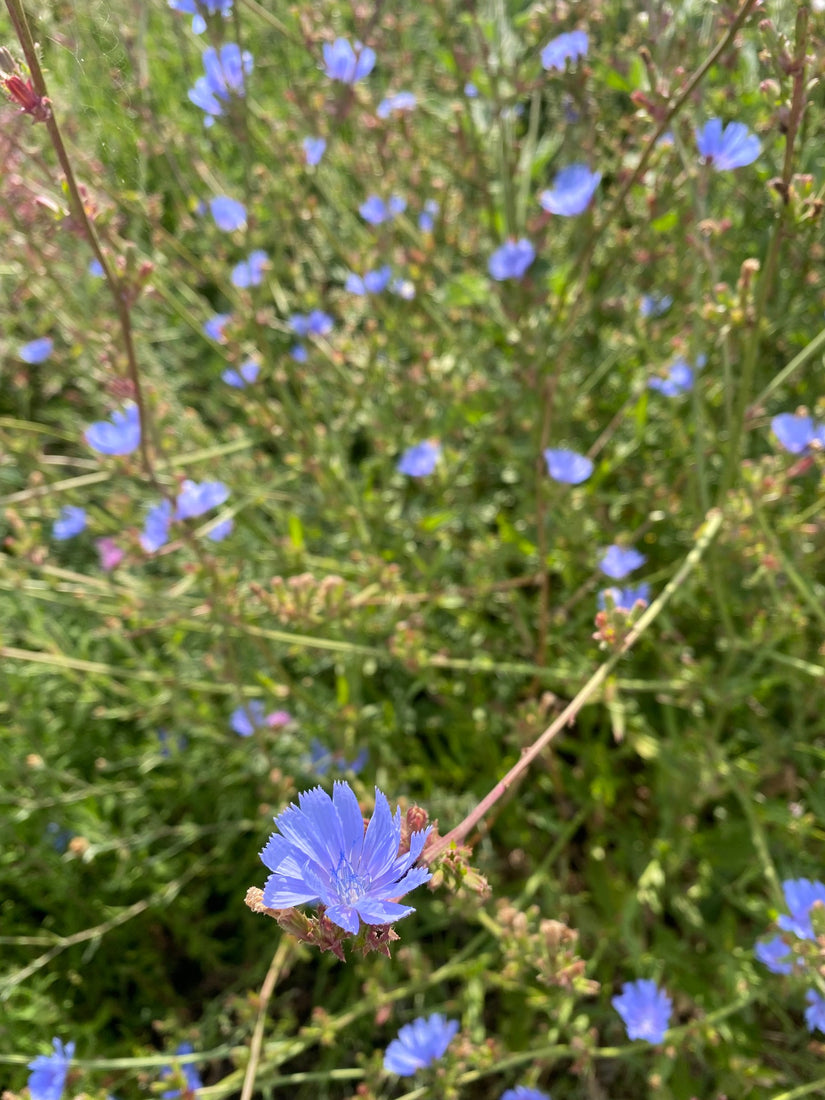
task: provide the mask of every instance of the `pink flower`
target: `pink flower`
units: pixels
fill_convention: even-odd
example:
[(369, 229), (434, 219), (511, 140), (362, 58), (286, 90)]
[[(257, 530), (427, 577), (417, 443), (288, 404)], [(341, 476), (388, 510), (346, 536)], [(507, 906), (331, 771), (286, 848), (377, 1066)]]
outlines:
[(121, 562), (125, 555), (124, 550), (117, 546), (113, 539), (107, 537), (96, 540), (95, 544), (99, 554), (101, 568), (105, 571), (110, 571), (116, 568)]

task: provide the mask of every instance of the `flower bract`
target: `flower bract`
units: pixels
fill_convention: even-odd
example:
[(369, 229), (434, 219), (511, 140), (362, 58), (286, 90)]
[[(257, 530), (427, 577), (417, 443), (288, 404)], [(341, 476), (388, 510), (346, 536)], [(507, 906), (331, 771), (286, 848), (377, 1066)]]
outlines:
[(600, 172), (591, 172), (585, 164), (573, 164), (563, 169), (557, 174), (552, 188), (544, 191), (538, 196), (540, 204), (547, 212), (566, 217), (575, 216), (586, 210), (602, 177)]
[(586, 456), (567, 449), (550, 449), (544, 450), (544, 456), (550, 477), (559, 482), (570, 484), (578, 484), (588, 479), (594, 470), (593, 462)]
[(75, 1043), (70, 1041), (64, 1045), (59, 1039), (53, 1038), (54, 1053), (50, 1055), (38, 1055), (27, 1067), (32, 1071), (27, 1081), (31, 1100), (60, 1100), (64, 1088), (70, 1062), (74, 1055)]
[(427, 1017), (420, 1017), (400, 1029), (398, 1037), (389, 1044), (384, 1056), (384, 1069), (401, 1077), (412, 1076), (418, 1069), (425, 1068), (442, 1057), (458, 1030), (460, 1024), (455, 1020), (448, 1020), (441, 1014), (435, 1013)]
[(275, 819), (276, 830), (261, 853), (261, 859), (271, 872), (263, 890), (263, 905), (277, 909), (307, 904), (324, 904), (326, 917), (347, 932), (357, 934), (361, 921), (369, 925), (392, 924), (415, 910), (400, 904), (397, 899), (430, 879), (429, 869), (414, 866), (429, 834), (430, 828), (411, 834), (409, 851), (400, 854), (401, 828), (400, 807), (393, 818), (386, 796), (376, 788), (374, 812), (366, 830), (356, 796), (347, 782), (335, 781), (332, 798), (319, 787), (300, 793), (298, 805), (292, 804)]
[(588, 37), (586, 32), (579, 30), (564, 33), (550, 40), (541, 51), (541, 60), (543, 68), (548, 71), (553, 70), (564, 71), (567, 60), (575, 62), (580, 57), (586, 56), (588, 51)]
[(621, 995), (613, 997), (611, 1002), (625, 1024), (628, 1038), (632, 1040), (639, 1039), (652, 1043), (661, 1043), (668, 1028), (673, 1003), (667, 993), (659, 989), (653, 980), (640, 980), (623, 985)]
[(696, 141), (699, 152), (716, 171), (730, 170), (751, 164), (760, 155), (761, 147), (759, 139), (749, 131), (746, 125), (739, 122), (732, 122), (724, 127), (720, 118), (712, 118), (701, 129), (696, 131)]
[(123, 456), (130, 454), (140, 446), (141, 430), (139, 411), (135, 404), (129, 404), (121, 411), (112, 412), (110, 420), (94, 422), (85, 430), (84, 437), (88, 445), (94, 450), (102, 454)]

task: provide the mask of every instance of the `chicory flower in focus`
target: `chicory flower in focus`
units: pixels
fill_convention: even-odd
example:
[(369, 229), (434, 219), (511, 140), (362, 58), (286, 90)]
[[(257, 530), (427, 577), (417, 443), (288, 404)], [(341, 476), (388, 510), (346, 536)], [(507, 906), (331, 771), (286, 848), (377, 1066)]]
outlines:
[(32, 1071), (28, 1079), (28, 1086), (32, 1100), (59, 1100), (62, 1095), (70, 1063), (75, 1051), (75, 1043), (71, 1041), (64, 1045), (59, 1039), (53, 1038), (54, 1053), (50, 1055), (39, 1055), (27, 1066)]
[(303, 140), (302, 145), (307, 165), (312, 166), (317, 166), (320, 162), (326, 149), (327, 143), (323, 137), (307, 137)]
[(231, 275), (231, 281), (236, 288), (247, 288), (260, 285), (263, 279), (263, 273), (268, 260), (267, 252), (261, 250), (254, 250), (245, 261), (241, 261), (233, 269)]
[(624, 548), (614, 543), (605, 552), (599, 563), (600, 570), (606, 575), (612, 579), (618, 580), (623, 578), (646, 562), (647, 558), (633, 548)]
[(208, 47), (203, 53), (204, 76), (200, 77), (188, 94), (190, 101), (205, 112), (204, 124), (208, 127), (214, 124), (214, 119), (224, 113), (224, 105), (229, 103), (232, 95), (244, 96), (244, 76), (252, 72), (253, 62), (252, 55), (247, 51), (242, 52), (236, 43), (225, 43), (220, 49), (219, 53), (212, 47)]
[(544, 191), (539, 195), (539, 203), (547, 212), (566, 217), (576, 216), (586, 210), (602, 177), (600, 172), (591, 172), (585, 164), (574, 164), (563, 169), (557, 174), (552, 188)]
[(368, 75), (373, 69), (376, 59), (375, 51), (356, 40), (355, 48), (347, 39), (339, 38), (332, 43), (323, 43), (323, 55), (326, 75), (331, 79), (340, 81), (346, 84), (353, 85)]
[(388, 925), (415, 911), (412, 907), (402, 905), (396, 900), (431, 878), (429, 868), (415, 867), (431, 828), (410, 834), (409, 851), (401, 853), (401, 808), (393, 817), (386, 796), (376, 788), (374, 813), (366, 829), (356, 796), (347, 782), (335, 781), (332, 798), (318, 786), (299, 795), (299, 805), (292, 804), (275, 819), (276, 830), (259, 856), (271, 872), (263, 891), (263, 905), (277, 910), (306, 904), (323, 904), (326, 918), (349, 933), (356, 934), (362, 921), (369, 925)]
[(407, 449), (397, 463), (397, 472), (413, 477), (425, 477), (433, 472), (441, 453), (441, 448), (439, 444), (428, 439)]
[(550, 477), (557, 481), (568, 484), (578, 484), (588, 479), (594, 470), (593, 462), (586, 456), (567, 449), (547, 449), (543, 452)]
[(31, 365), (42, 363), (51, 356), (53, 349), (53, 340), (48, 337), (40, 337), (22, 346), (19, 350), (19, 356), (22, 361)]
[(247, 214), (244, 204), (225, 195), (221, 195), (210, 200), (210, 209), (217, 227), (224, 232), (231, 232), (245, 228), (247, 221)]
[(631, 983), (625, 983), (622, 988), (622, 994), (613, 997), (611, 1002), (625, 1024), (627, 1035), (630, 1040), (640, 1039), (654, 1044), (662, 1042), (667, 1031), (672, 1010), (672, 1001), (666, 992), (659, 990), (655, 982), (651, 980), (639, 980)]
[(109, 421), (99, 421), (92, 424), (86, 429), (84, 436), (86, 443), (94, 450), (102, 454), (123, 456), (133, 453), (140, 445), (141, 429), (139, 412), (136, 404), (130, 403), (121, 411), (113, 412)]
[(83, 508), (74, 506), (66, 506), (61, 509), (59, 518), (54, 523), (52, 529), (53, 536), (60, 541), (67, 540), (79, 534), (85, 529), (87, 520), (86, 513)]
[(560, 34), (548, 42), (541, 52), (541, 60), (543, 68), (548, 71), (555, 70), (563, 72), (568, 59), (574, 62), (580, 57), (586, 56), (588, 51), (588, 37), (586, 32), (579, 30)]
[(448, 1020), (438, 1012), (427, 1017), (420, 1017), (400, 1029), (397, 1037), (388, 1046), (384, 1056), (384, 1069), (401, 1077), (413, 1076), (418, 1069), (427, 1067), (442, 1057), (460, 1027), (457, 1020)]
[(523, 238), (517, 241), (508, 241), (492, 254), (488, 263), (488, 270), (491, 277), (498, 281), (509, 279), (521, 279), (535, 258), (535, 249), (529, 240)]
[(701, 129), (696, 131), (696, 141), (699, 152), (716, 171), (732, 170), (752, 163), (760, 155), (761, 147), (759, 139), (749, 131), (745, 124), (733, 121), (723, 128), (721, 118), (712, 118)]

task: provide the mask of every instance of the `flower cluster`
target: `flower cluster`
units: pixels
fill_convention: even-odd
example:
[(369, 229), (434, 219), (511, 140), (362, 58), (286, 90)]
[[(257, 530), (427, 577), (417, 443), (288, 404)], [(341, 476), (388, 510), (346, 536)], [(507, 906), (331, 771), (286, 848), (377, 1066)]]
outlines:
[[(809, 982), (818, 984), (821, 967), (821, 937), (825, 931), (825, 882), (802, 878), (785, 880), (782, 884), (785, 903), (789, 912), (778, 917), (776, 922), (783, 935), (776, 935), (769, 940), (756, 944), (755, 955), (772, 973), (783, 975), (795, 975)], [(809, 1031), (819, 1030), (825, 1034), (825, 998), (818, 989), (809, 988), (806, 992), (807, 1007), (804, 1014)]]

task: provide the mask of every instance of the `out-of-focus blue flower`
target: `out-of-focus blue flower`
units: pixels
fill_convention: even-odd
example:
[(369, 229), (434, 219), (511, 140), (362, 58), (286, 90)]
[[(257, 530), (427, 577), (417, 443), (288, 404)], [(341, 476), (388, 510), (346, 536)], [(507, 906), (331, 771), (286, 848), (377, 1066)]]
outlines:
[(439, 444), (429, 439), (408, 448), (402, 455), (397, 464), (397, 472), (413, 477), (423, 477), (432, 473), (442, 452)]
[(334, 326), (334, 319), (328, 314), (321, 310), (316, 309), (307, 314), (294, 314), (290, 316), (289, 321), (290, 328), (296, 336), (303, 337), (310, 335), (326, 336)]
[(600, 172), (591, 172), (585, 164), (574, 164), (563, 169), (557, 174), (552, 188), (544, 191), (539, 196), (539, 203), (547, 212), (566, 217), (575, 216), (586, 210), (602, 177)]
[(303, 139), (302, 145), (306, 162), (310, 166), (317, 166), (320, 162), (325, 152), (327, 144), (326, 139), (322, 137), (307, 137)]
[(327, 749), (320, 740), (314, 737), (310, 743), (310, 750), (306, 762), (309, 768), (321, 776), (326, 775), (332, 767), (342, 771), (348, 771), (358, 775), (368, 761), (368, 753), (366, 749), (362, 750), (350, 764), (346, 762), (342, 753)]
[(551, 1100), (549, 1095), (539, 1090), (524, 1086), (516, 1086), (515, 1088), (506, 1090), (502, 1095), (500, 1100)]
[(70, 1062), (74, 1055), (75, 1043), (71, 1041), (64, 1045), (59, 1039), (53, 1038), (54, 1053), (50, 1055), (38, 1055), (27, 1066), (32, 1071), (28, 1079), (31, 1100), (60, 1100), (64, 1088)]
[(95, 258), (89, 263), (88, 272), (91, 276), (98, 278), (103, 278), (105, 274), (103, 267), (99, 260)]
[(761, 962), (772, 972), (778, 974), (790, 974), (795, 964), (795, 958), (788, 945), (779, 935), (769, 941), (757, 943), (755, 950), (756, 958)]
[(606, 575), (612, 579), (618, 580), (623, 578), (646, 562), (646, 557), (632, 547), (626, 548), (614, 544), (609, 546), (599, 562), (599, 568)]
[(224, 330), (225, 326), (232, 320), (232, 314), (216, 314), (203, 324), (203, 330), (205, 334), (218, 343), (225, 343), (227, 339)]
[(579, 30), (564, 33), (550, 40), (541, 51), (541, 62), (544, 69), (548, 71), (555, 70), (564, 71), (567, 59), (574, 62), (580, 57), (586, 56), (588, 51), (588, 37), (586, 32)]
[(442, 1057), (458, 1030), (460, 1024), (455, 1020), (447, 1020), (443, 1015), (436, 1013), (426, 1017), (420, 1017), (401, 1028), (396, 1039), (389, 1044), (384, 1056), (384, 1069), (401, 1077), (413, 1076), (418, 1069), (427, 1067)]
[(588, 479), (594, 470), (593, 462), (585, 456), (568, 449), (545, 449), (544, 455), (550, 477), (559, 482), (570, 484), (578, 484)]
[(308, 352), (306, 347), (300, 343), (296, 343), (290, 350), (290, 356), (295, 362), (304, 363), (308, 360)]
[(349, 292), (361, 296), (380, 293), (388, 286), (392, 276), (391, 268), (388, 264), (378, 269), (364, 273), (364, 277), (352, 272), (348, 274), (345, 283), (345, 289)]
[(105, 571), (109, 572), (118, 566), (125, 556), (125, 552), (109, 537), (104, 537), (96, 540), (95, 545), (99, 555), (101, 568)]
[(488, 270), (491, 277), (498, 281), (509, 279), (521, 279), (535, 258), (535, 249), (529, 240), (522, 238), (517, 241), (509, 240), (492, 254), (488, 263)]
[(813, 905), (818, 902), (825, 903), (825, 886), (822, 882), (803, 878), (795, 880), (785, 880), (782, 884), (786, 904), (790, 911), (790, 915), (780, 915), (776, 922), (783, 931), (791, 932), (802, 939), (815, 940), (815, 934), (811, 923), (810, 912)]
[[(193, 1093), (204, 1086), (200, 1078), (194, 1063), (189, 1062), (181, 1065), (186, 1085), (186, 1091)], [(162, 1092), (160, 1100), (174, 1100), (181, 1096), (181, 1089), (173, 1089)], [(190, 1043), (184, 1042), (177, 1047), (175, 1054), (180, 1055), (192, 1054), (194, 1050)], [(161, 1071), (160, 1075), (161, 1079), (168, 1079), (174, 1072), (171, 1066), (165, 1066)]]
[(268, 257), (266, 252), (262, 250), (254, 250), (245, 261), (241, 261), (232, 269), (231, 282), (238, 288), (247, 288), (260, 285), (263, 279), (264, 268), (268, 262)]
[(46, 827), (46, 833), (54, 850), (62, 855), (67, 850), (69, 842), (74, 835), (71, 830), (62, 827), (56, 822), (49, 822)]
[(804, 1012), (807, 1028), (812, 1032), (817, 1029), (825, 1033), (825, 999), (817, 992), (813, 990), (806, 991), (806, 1000), (809, 1006)]
[(364, 78), (372, 71), (376, 60), (375, 52), (357, 40), (354, 47), (347, 39), (338, 38), (332, 44), (324, 43), (323, 48), (324, 63), (326, 75), (331, 79), (352, 85)]
[(53, 351), (54, 344), (52, 339), (48, 337), (40, 337), (22, 346), (19, 350), (19, 358), (24, 362), (32, 365), (41, 363), (50, 357)]
[(777, 440), (784, 449), (793, 454), (799, 454), (807, 450), (815, 440), (825, 444), (825, 426), (817, 424), (810, 416), (786, 413), (775, 416), (771, 421), (771, 428)]
[(749, 131), (745, 124), (733, 121), (724, 127), (720, 118), (712, 118), (701, 129), (696, 131), (696, 141), (699, 152), (716, 171), (730, 170), (751, 164), (760, 155), (761, 147), (759, 139)]
[(184, 13), (193, 15), (192, 30), (197, 35), (202, 34), (206, 29), (207, 24), (203, 16), (203, 12), (209, 15), (219, 13), (226, 17), (231, 15), (233, 0), (168, 0), (171, 9)]
[(52, 533), (55, 538), (61, 541), (69, 539), (79, 534), (85, 529), (87, 521), (86, 513), (83, 508), (75, 506), (64, 506), (61, 510), (59, 518), (53, 523)]
[(359, 207), (359, 212), (364, 220), (373, 225), (378, 225), (390, 220), (398, 214), (403, 212), (406, 207), (406, 201), (401, 196), (393, 195), (386, 204), (378, 195), (371, 194)]
[(213, 198), (210, 202), (210, 209), (214, 220), (218, 228), (225, 232), (231, 232), (245, 228), (247, 221), (247, 213), (244, 204), (225, 195), (221, 195)]
[(672, 297), (668, 295), (659, 296), (644, 294), (641, 299), (639, 307), (639, 313), (644, 318), (655, 318), (663, 315), (669, 310), (673, 303)]
[(110, 455), (129, 455), (140, 445), (141, 429), (139, 412), (136, 404), (130, 403), (121, 411), (113, 412), (109, 421), (100, 421), (92, 423), (85, 431), (84, 436), (87, 444), (94, 450), (100, 453)]
[(611, 1003), (621, 1017), (625, 1025), (628, 1038), (632, 1040), (639, 1039), (655, 1044), (662, 1042), (667, 1031), (672, 1010), (672, 1001), (666, 992), (659, 990), (655, 982), (651, 980), (640, 980), (622, 985), (622, 995), (613, 996)]
[(418, 218), (418, 226), (421, 231), (429, 233), (434, 229), (434, 220), (440, 210), (439, 203), (432, 199), (430, 199), (425, 202), (423, 209)]
[(403, 91), (384, 98), (379, 105), (376, 112), (377, 116), (382, 119), (386, 119), (390, 115), (392, 111), (411, 111), (415, 109), (417, 104), (416, 96), (411, 92), (407, 91)]
[(226, 485), (219, 481), (198, 483), (187, 479), (183, 483), (182, 490), (178, 496), (175, 519), (182, 520), (197, 517), (225, 502), (229, 496), (229, 490)]
[(679, 396), (691, 390), (694, 382), (694, 371), (683, 358), (678, 357), (669, 368), (667, 376), (663, 378), (657, 376), (651, 377), (648, 381), (648, 387), (668, 397), (674, 397)]
[(324, 904), (326, 917), (347, 932), (357, 934), (361, 921), (372, 926), (392, 923), (415, 911), (396, 900), (432, 877), (428, 868), (415, 867), (431, 828), (411, 834), (408, 853), (400, 853), (401, 815), (400, 806), (393, 817), (385, 794), (375, 788), (375, 810), (366, 830), (357, 798), (348, 783), (335, 781), (332, 798), (319, 787), (300, 793), (298, 806), (292, 804), (275, 819), (276, 830), (259, 856), (271, 872), (263, 890), (263, 904), (276, 910), (305, 904)]
[(249, 358), (240, 365), (237, 371), (231, 368), (226, 370), (222, 373), (222, 380), (229, 385), (235, 388), (244, 388), (248, 385), (253, 384), (257, 379), (260, 369), (260, 365), (254, 358)]
[(210, 527), (205, 536), (214, 542), (222, 541), (231, 534), (234, 528), (234, 520), (230, 517)]
[(240, 96), (244, 95), (244, 76), (252, 72), (253, 62), (252, 55), (247, 51), (242, 52), (236, 43), (225, 43), (220, 49), (219, 53), (212, 47), (208, 47), (203, 53), (204, 76), (200, 77), (188, 94), (190, 101), (205, 112), (205, 126), (213, 126), (214, 118), (223, 114), (225, 104), (229, 102), (233, 94)]
[(479, 96), (478, 88), (471, 81), (464, 84), (464, 93), (467, 98), (475, 98)]
[(244, 706), (235, 709), (230, 716), (230, 725), (233, 731), (240, 736), (245, 737), (252, 736), (256, 730), (267, 725), (264, 704), (260, 699), (253, 699)]
[(415, 287), (411, 280), (399, 276), (392, 279), (389, 285), (390, 292), (407, 301), (413, 300), (416, 294)]
[(634, 586), (621, 587), (612, 586), (600, 592), (597, 597), (597, 605), (600, 610), (605, 610), (608, 596), (617, 610), (631, 612), (637, 602), (649, 603), (650, 593), (650, 586), (646, 581)]
[(172, 520), (172, 506), (169, 501), (165, 500), (149, 510), (145, 519), (143, 531), (139, 541), (144, 551), (148, 553), (154, 553), (168, 542), (170, 524)]

